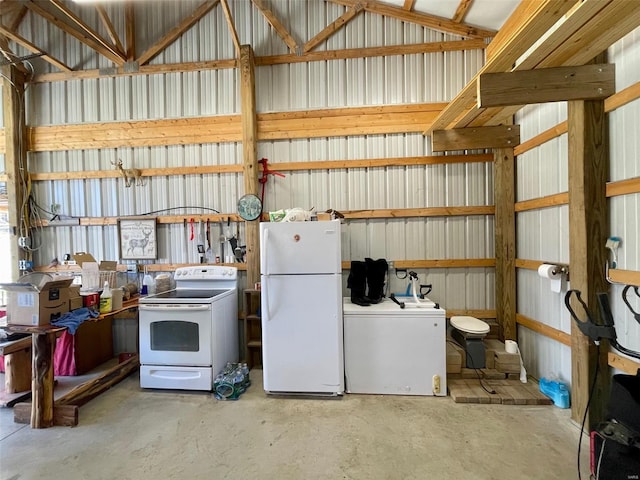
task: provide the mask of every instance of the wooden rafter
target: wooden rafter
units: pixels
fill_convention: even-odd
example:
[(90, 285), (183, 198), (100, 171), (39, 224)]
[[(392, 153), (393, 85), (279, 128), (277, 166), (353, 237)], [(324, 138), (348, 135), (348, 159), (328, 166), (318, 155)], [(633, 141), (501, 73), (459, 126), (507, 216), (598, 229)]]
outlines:
[(41, 58), (63, 71), (70, 72), (73, 70), (68, 66), (62, 62), (56, 59), (19, 35), (10, 31), (5, 28), (0, 26), (0, 34), (1, 34), (35, 54), (42, 54)]
[(135, 15), (133, 2), (132, 0), (128, 0), (125, 5), (124, 9), (125, 17), (125, 37), (126, 45), (125, 52), (126, 60), (130, 62), (134, 61), (136, 57), (135, 32)]
[(75, 29), (65, 21), (44, 8), (38, 3), (31, 1), (25, 4), (30, 10), (44, 18), (65, 32), (118, 65), (122, 65), (124, 63), (122, 58), (113, 48), (109, 49), (105, 48), (95, 40), (86, 34)]
[(292, 53), (297, 53), (298, 44), (295, 40), (276, 16), (267, 6), (263, 0), (252, 0), (253, 4), (258, 8), (268, 22), (287, 45)]
[(104, 7), (100, 5), (96, 5), (96, 9), (103, 24), (107, 30), (110, 38), (117, 50), (121, 55), (125, 56), (124, 49), (121, 42), (119, 37)]
[[(470, 109), (474, 108), (477, 97), (476, 90), (476, 81), (480, 74), (484, 73), (508, 71), (512, 67), (513, 63), (561, 18), (572, 7), (572, 3), (559, 0), (540, 0), (535, 2), (524, 2), (520, 5), (533, 6), (534, 10), (527, 16), (523, 16), (521, 23), (513, 28), (512, 35), (501, 37), (501, 43), (495, 49), (495, 53), (485, 64), (476, 75), (441, 113), (431, 127), (431, 131), (452, 128), (460, 123), (461, 118), (465, 116)], [(518, 15), (518, 8), (514, 14)]]
[(240, 58), (240, 44), (238, 36), (230, 9), (228, 5), (227, 0), (220, 0), (221, 5), (223, 9), (225, 18), (233, 41), (236, 52), (237, 57)]
[(16, 31), (19, 26), (24, 18), (28, 10), (25, 6), (22, 6), (18, 12), (17, 12), (12, 20), (9, 25), (9, 30), (12, 31)]
[(310, 51), (323, 41), (328, 38), (336, 32), (363, 10), (363, 6), (359, 4), (354, 7), (348, 7), (344, 13), (305, 44), (303, 48), (303, 52), (306, 53)]
[(380, 15), (392, 17), (399, 20), (424, 26), (425, 27), (444, 32), (474, 38), (486, 38), (496, 36), (496, 31), (483, 29), (460, 23), (456, 23), (451, 20), (432, 15), (409, 12), (400, 7), (397, 7), (373, 0), (366, 1), (356, 0), (327, 0), (335, 3), (352, 7), (361, 4), (365, 10)]
[(162, 38), (141, 54), (137, 61), (139, 65), (143, 65), (147, 63), (170, 45), (200, 20), (205, 15), (215, 7), (219, 0), (205, 0), (193, 13), (188, 16), (172, 29)]
[(413, 8), (415, 1), (416, 0), (405, 0), (404, 2), (403, 9), (407, 11), (411, 11)]
[(82, 19), (67, 7), (59, 0), (49, 0), (49, 2), (67, 17), (93, 40), (101, 46), (101, 47), (117, 57), (119, 60), (115, 62), (119, 64), (124, 63), (124, 55), (102, 37), (94, 30), (87, 25)]
[(453, 22), (457, 23), (461, 23), (464, 19), (473, 1), (474, 0), (461, 0), (452, 19)]

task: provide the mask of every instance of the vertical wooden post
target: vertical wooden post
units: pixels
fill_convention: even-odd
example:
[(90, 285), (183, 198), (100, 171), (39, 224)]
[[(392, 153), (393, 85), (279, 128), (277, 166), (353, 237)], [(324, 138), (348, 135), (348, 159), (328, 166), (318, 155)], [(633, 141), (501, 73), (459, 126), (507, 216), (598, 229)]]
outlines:
[[(244, 189), (246, 194), (258, 194), (257, 132), (257, 123), (255, 93), (254, 54), (251, 45), (242, 45), (240, 49), (240, 63), (241, 115), (243, 150), (243, 159)], [(246, 221), (245, 230), (247, 254), (247, 287), (251, 288), (260, 278), (259, 261), (260, 257), (259, 240), (259, 221)]]
[[(570, 228), (570, 264), (571, 288), (581, 291), (582, 297), (590, 310), (597, 315), (598, 310), (596, 293), (608, 291), (604, 272), (606, 259), (605, 245), (608, 234), (608, 219), (605, 187), (609, 168), (608, 133), (603, 101), (568, 101), (569, 220)], [(609, 383), (607, 360), (608, 342), (602, 341), (598, 358), (596, 346), (572, 323), (571, 330), (572, 377), (572, 418), (576, 421), (581, 421), (589, 399), (591, 385), (598, 363), (600, 371), (589, 409), (588, 425), (594, 425), (603, 418)]]
[(515, 203), (515, 175), (514, 154), (513, 147), (494, 149), (495, 235), (496, 279), (496, 315), (498, 323), (501, 327), (504, 339), (517, 340), (515, 315), (516, 311), (516, 289), (515, 258), (516, 254)]
[(26, 162), (24, 100), (24, 77), (15, 67), (10, 65), (2, 67), (3, 76), (2, 81), (5, 140), (6, 147), (5, 158), (5, 168), (7, 175), (8, 216), (11, 240), (10, 244), (11, 278), (16, 281), (19, 276), (19, 260), (27, 258), (26, 252), (18, 248), (18, 239), (20, 232), (21, 217), (28, 214), (27, 206), (23, 206), (24, 186), (23, 180), (27, 176)]
[(33, 339), (32, 394), (31, 424), (32, 428), (47, 428), (53, 426), (54, 420), (54, 385), (53, 352), (55, 347), (56, 337), (56, 331), (37, 334), (32, 334)]

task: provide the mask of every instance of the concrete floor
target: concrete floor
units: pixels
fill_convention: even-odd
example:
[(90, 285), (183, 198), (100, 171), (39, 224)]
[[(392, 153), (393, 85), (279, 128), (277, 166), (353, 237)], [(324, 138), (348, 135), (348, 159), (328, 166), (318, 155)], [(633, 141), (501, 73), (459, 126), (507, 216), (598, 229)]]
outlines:
[[(347, 395), (340, 399), (287, 399), (266, 397), (261, 386), (261, 370), (253, 370), (251, 374), (253, 385), (236, 401), (221, 402), (204, 392), (145, 391), (139, 388), (137, 373), (80, 408), (79, 426), (33, 430), (29, 426), (13, 424), (12, 409), (0, 409), (0, 480), (75, 479), (292, 479), (564, 479), (577, 478), (576, 458), (579, 429), (570, 420), (569, 411), (550, 406), (513, 406), (456, 404), (450, 398), (362, 395)], [(588, 479), (588, 441), (585, 435), (582, 450), (582, 477)]]

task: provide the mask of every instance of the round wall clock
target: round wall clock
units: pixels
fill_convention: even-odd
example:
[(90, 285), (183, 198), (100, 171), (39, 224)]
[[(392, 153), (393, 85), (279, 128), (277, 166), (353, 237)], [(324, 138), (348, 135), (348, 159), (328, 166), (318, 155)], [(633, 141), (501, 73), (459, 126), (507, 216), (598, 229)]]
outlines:
[(259, 218), (262, 212), (262, 203), (260, 199), (257, 195), (253, 194), (246, 194), (241, 197), (238, 201), (237, 205), (238, 209), (238, 213), (242, 219), (249, 221), (255, 220)]

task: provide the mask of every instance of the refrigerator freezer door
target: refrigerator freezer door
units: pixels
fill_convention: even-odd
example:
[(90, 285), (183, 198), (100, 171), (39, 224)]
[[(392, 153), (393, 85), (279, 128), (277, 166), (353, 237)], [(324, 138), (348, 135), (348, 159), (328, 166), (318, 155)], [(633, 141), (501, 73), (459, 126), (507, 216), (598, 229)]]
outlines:
[(272, 275), (262, 279), (262, 337), (264, 388), (267, 393), (343, 394), (344, 390), (344, 376), (341, 283), (341, 275), (276, 276)]
[(261, 271), (262, 275), (293, 274), (318, 274), (341, 273), (341, 241), (340, 223), (338, 219), (333, 221), (293, 222), (264, 222), (260, 224), (260, 233)]

